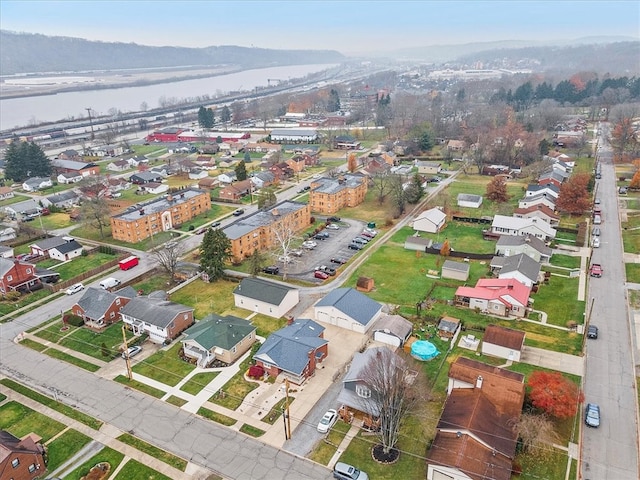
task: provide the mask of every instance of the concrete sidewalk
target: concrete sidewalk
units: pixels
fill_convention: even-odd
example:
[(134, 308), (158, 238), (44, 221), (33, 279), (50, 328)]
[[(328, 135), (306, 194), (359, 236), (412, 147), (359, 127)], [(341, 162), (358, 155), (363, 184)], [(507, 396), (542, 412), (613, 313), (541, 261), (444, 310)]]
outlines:
[(580, 356), (566, 354), (529, 346), (524, 346), (519, 362), (542, 367), (567, 373), (580, 376), (584, 376), (584, 358)]

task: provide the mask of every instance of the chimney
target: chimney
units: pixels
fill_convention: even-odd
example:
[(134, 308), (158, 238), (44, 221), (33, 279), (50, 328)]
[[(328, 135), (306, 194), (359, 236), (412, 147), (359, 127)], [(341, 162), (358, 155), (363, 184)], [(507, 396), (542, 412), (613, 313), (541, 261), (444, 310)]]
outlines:
[(481, 389), (482, 388), (483, 378), (481, 375), (479, 375), (476, 380), (476, 384), (475, 387), (479, 389)]

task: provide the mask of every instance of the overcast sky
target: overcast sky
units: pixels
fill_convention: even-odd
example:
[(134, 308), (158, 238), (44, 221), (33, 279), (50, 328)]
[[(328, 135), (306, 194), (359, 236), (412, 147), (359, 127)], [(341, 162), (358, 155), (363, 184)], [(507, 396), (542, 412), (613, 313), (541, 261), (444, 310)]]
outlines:
[(416, 46), (454, 44), (499, 40), (563, 40), (595, 36), (627, 36), (640, 39), (640, 4), (637, 0), (589, 1), (538, 0), (472, 1), (455, 0), (443, 1), (340, 1), (336, 0), (244, 1), (230, 1), (106, 0), (96, 1), (0, 0), (0, 28), (5, 30), (84, 38), (91, 40), (129, 42), (147, 45), (163, 45), (196, 47), (228, 45), (282, 49), (332, 49), (348, 54)]

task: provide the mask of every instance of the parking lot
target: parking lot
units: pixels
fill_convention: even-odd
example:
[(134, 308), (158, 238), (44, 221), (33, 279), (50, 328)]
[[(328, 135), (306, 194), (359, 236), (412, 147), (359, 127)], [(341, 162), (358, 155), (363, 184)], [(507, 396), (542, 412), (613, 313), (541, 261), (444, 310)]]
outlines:
[[(316, 268), (323, 265), (338, 269), (340, 264), (331, 262), (332, 258), (338, 258), (348, 262), (359, 251), (350, 249), (347, 247), (355, 237), (361, 233), (366, 225), (362, 222), (350, 219), (337, 222), (339, 230), (326, 229), (322, 232), (327, 232), (329, 236), (323, 240), (313, 240), (317, 245), (312, 249), (300, 248), (301, 256), (291, 255), (287, 267), (287, 277), (319, 284), (326, 280), (314, 276)], [(280, 275), (284, 273), (285, 265), (282, 258), (276, 258), (273, 263), (278, 266)]]

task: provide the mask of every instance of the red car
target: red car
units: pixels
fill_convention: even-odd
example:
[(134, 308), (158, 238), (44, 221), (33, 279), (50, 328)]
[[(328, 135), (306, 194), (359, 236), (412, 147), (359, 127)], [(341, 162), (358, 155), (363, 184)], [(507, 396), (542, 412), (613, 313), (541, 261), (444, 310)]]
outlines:
[(324, 280), (328, 278), (329, 276), (328, 274), (320, 270), (316, 270), (314, 273), (315, 278), (318, 278)]

